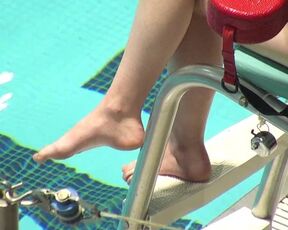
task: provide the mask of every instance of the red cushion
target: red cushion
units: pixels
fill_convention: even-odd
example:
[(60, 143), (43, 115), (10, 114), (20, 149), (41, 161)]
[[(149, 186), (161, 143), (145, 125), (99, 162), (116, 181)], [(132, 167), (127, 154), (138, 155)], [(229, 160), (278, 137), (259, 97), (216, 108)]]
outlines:
[(222, 36), (223, 28), (226, 24), (235, 28), (235, 34), (234, 41), (241, 43), (256, 43), (265, 41), (275, 36), (284, 26), (288, 20), (288, 0), (210, 0), (208, 7), (208, 24), (217, 32)]

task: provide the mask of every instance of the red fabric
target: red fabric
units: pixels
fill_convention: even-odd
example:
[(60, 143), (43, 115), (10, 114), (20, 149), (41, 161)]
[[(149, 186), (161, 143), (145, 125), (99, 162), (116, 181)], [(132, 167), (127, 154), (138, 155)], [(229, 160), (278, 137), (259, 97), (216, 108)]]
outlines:
[(225, 25), (228, 25), (235, 28), (235, 32), (234, 41), (241, 43), (256, 43), (265, 41), (275, 36), (284, 26), (288, 20), (288, 0), (210, 0), (208, 7), (208, 17), (207, 17), (209, 25), (218, 33), (222, 36), (223, 29)]
[(227, 26), (225, 26), (223, 30), (223, 46), (222, 53), (224, 60), (224, 75), (223, 80), (226, 84), (227, 83), (235, 85), (237, 80), (237, 73), (235, 63), (234, 53), (233, 42), (235, 30), (234, 28)]

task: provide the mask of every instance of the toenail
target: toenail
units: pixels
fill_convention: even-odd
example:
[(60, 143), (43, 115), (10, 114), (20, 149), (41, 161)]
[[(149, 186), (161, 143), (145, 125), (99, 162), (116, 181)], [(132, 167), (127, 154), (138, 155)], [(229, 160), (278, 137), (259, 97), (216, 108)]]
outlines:
[(40, 156), (40, 154), (36, 153), (38, 154), (34, 154), (33, 157), (33, 159), (38, 162), (40, 162), (41, 161)]

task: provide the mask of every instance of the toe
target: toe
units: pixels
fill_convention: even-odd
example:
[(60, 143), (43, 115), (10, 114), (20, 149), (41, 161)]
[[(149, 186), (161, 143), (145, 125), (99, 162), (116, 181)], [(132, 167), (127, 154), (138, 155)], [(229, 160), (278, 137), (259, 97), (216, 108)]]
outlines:
[(53, 158), (54, 153), (55, 154), (53, 150), (55, 148), (51, 145), (47, 145), (49, 146), (44, 147), (42, 150), (35, 154), (33, 156), (34, 161), (38, 162), (39, 163), (43, 163), (50, 158)]
[(128, 171), (124, 172), (123, 173), (122, 177), (124, 181), (125, 181), (129, 184), (132, 179), (134, 172), (134, 168)]
[(127, 164), (122, 167), (122, 172), (124, 172), (128, 171), (133, 168), (135, 168), (136, 162), (136, 160), (133, 161)]
[(133, 175), (129, 176), (126, 180), (126, 182), (129, 186), (131, 182), (132, 181)]
[(68, 146), (59, 146), (59, 144), (55, 143), (45, 147), (40, 151), (33, 156), (33, 158), (36, 162), (40, 163), (44, 163), (46, 160), (51, 159), (64, 159), (70, 157), (72, 154), (72, 148), (71, 148)]
[(129, 184), (131, 180), (134, 173), (136, 162), (137, 161), (133, 161), (128, 164), (124, 166), (123, 165), (122, 172), (123, 173), (122, 176), (123, 180), (124, 180)]

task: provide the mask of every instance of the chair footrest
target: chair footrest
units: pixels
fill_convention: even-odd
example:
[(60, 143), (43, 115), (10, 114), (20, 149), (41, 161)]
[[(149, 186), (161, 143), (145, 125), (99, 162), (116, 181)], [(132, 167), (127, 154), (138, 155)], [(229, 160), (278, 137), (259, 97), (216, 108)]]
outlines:
[[(189, 183), (175, 178), (164, 176), (159, 176), (154, 191), (148, 212), (150, 219), (164, 224), (168, 223), (166, 219), (172, 221), (186, 214), (191, 211), (201, 207), (211, 201), (261, 168), (270, 160), (274, 157), (276, 153), (267, 158), (263, 158), (257, 155), (250, 147), (251, 133), (251, 129), (255, 128), (258, 122), (256, 116), (252, 116), (227, 129), (207, 142), (206, 144), (212, 166), (212, 175), (210, 180), (206, 183)], [(270, 130), (277, 139), (283, 132), (270, 124)]]

